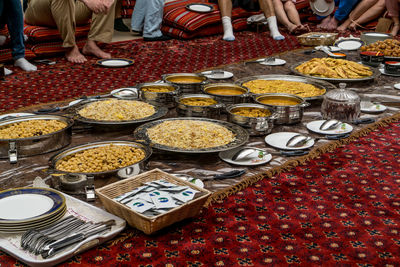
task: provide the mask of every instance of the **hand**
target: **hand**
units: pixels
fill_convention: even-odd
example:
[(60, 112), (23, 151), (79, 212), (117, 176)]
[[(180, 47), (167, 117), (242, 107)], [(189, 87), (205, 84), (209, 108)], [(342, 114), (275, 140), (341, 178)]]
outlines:
[(96, 14), (101, 13), (107, 13), (113, 3), (113, 0), (82, 0), (83, 3), (92, 11)]

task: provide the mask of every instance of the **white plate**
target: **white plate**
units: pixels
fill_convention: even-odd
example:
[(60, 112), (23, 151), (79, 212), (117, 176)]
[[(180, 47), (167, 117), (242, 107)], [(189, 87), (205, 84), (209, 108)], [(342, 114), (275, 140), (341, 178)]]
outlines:
[(328, 3), (324, 0), (316, 0), (313, 2), (310, 1), (310, 6), (313, 12), (318, 15), (321, 16), (327, 16), (331, 14), (334, 11), (335, 5), (334, 1)]
[(133, 60), (127, 59), (121, 59), (116, 58), (112, 59), (105, 59), (99, 60), (98, 59), (97, 64), (105, 67), (125, 67), (133, 64), (134, 62)]
[(361, 105), (361, 111), (367, 113), (379, 113), (383, 112), (388, 108), (384, 105), (380, 104), (375, 104), (370, 102), (366, 102), (362, 101), (360, 105)]
[(330, 135), (343, 134), (352, 132), (353, 128), (352, 126), (346, 123), (344, 123), (339, 127), (335, 129), (329, 130), (320, 130), (320, 126), (327, 120), (319, 120), (315, 121), (312, 121), (306, 124), (307, 129), (313, 132), (320, 133), (318, 134)]
[[(400, 77), (400, 74), (391, 74), (386, 72), (384, 68), (379, 68), (379, 71), (384, 75), (398, 77)], [(398, 89), (397, 87), (396, 89)]]
[(272, 147), (284, 150), (302, 150), (307, 149), (313, 146), (315, 142), (314, 139), (310, 139), (307, 143), (302, 146), (298, 147), (290, 147), (286, 146), (286, 145), (290, 138), (294, 136), (299, 134), (300, 133), (292, 132), (280, 132), (276, 133), (270, 134), (265, 137), (265, 142)]
[[(130, 88), (121, 88), (113, 90), (110, 94), (114, 96), (115, 97), (124, 99), (129, 98), (129, 99), (133, 98), (137, 98), (138, 96), (137, 88), (133, 88), (134, 87)], [(124, 89), (130, 89), (128, 90), (122, 90)], [(129, 91), (130, 90), (132, 91)]]
[(4, 114), (0, 115), (0, 120), (2, 120), (2, 119), (7, 117), (14, 118), (26, 116), (30, 116), (35, 114), (32, 113), (11, 113), (7, 114)]
[(277, 66), (286, 64), (286, 61), (285, 60), (276, 58), (274, 61), (268, 61), (270, 62), (263, 60), (265, 59), (260, 59), (256, 61), (260, 63), (259, 64), (270, 66)]
[(396, 83), (395, 85), (394, 83), (394, 88), (398, 90), (400, 90), (400, 83)]
[(207, 78), (214, 79), (228, 79), (233, 77), (234, 76), (233, 73), (227, 71), (223, 71), (223, 73), (212, 73), (212, 71), (205, 71), (201, 73), (207, 77)]
[(213, 6), (207, 4), (199, 3), (195, 3), (191, 4), (188, 4), (186, 7), (188, 10), (200, 13), (208, 13), (213, 11)]
[(346, 40), (342, 40), (335, 43), (336, 46), (343, 50), (347, 50), (350, 51), (359, 49), (363, 44), (364, 43), (360, 40), (353, 39), (350, 39)]
[[(226, 151), (223, 151), (219, 153), (219, 157), (226, 162), (232, 164), (236, 165), (249, 166), (253, 166), (265, 164), (269, 162), (272, 158), (272, 155), (267, 152), (266, 150), (259, 148), (250, 154), (245, 157), (237, 159), (238, 160), (232, 160), (232, 158), (237, 152), (243, 148), (244, 147), (239, 147), (234, 149)], [(261, 150), (265, 152), (262, 152), (257, 150)]]

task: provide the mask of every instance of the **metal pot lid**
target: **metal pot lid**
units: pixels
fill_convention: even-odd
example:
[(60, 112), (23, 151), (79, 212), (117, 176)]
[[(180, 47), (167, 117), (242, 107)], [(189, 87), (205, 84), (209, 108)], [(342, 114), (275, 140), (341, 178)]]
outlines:
[(353, 103), (354, 102), (359, 102), (360, 100), (360, 96), (359, 98), (358, 94), (353, 91), (345, 89), (346, 88), (346, 84), (344, 83), (340, 83), (339, 85), (340, 89), (338, 89), (332, 90), (325, 95), (325, 98), (332, 101), (345, 102)]

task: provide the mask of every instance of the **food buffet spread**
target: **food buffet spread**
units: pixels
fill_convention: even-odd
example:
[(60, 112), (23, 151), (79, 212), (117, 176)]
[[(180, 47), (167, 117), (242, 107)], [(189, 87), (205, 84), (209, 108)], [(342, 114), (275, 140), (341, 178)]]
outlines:
[[(0, 181), (4, 191), (0, 193), (0, 206), (17, 205), (30, 201), (43, 209), (33, 208), (33, 214), (20, 214), (27, 209), (0, 211), (0, 248), (31, 265), (56, 264), (73, 255), (84, 244), (92, 240), (97, 240), (93, 245), (111, 238), (124, 228), (125, 222), (149, 234), (177, 221), (197, 215), (212, 193), (214, 198), (241, 182), (255, 180), (273, 170), (279, 170), (284, 164), (313, 152), (333, 140), (342, 140), (369, 124), (398, 113), (400, 106), (396, 65), (393, 39), (344, 52), (347, 59), (330, 58), (323, 52), (311, 53), (307, 50), (298, 50), (279, 55), (288, 64), (280, 66), (244, 62), (225, 66), (223, 72), (233, 73), (233, 77), (215, 74), (213, 79), (199, 73), (176, 73), (163, 75), (162, 80), (116, 90), (107, 95), (83, 97), (77, 100), (25, 109), (23, 113), (7, 114), (0, 117)], [(65, 226), (78, 229), (72, 235), (55, 233), (62, 222)], [(27, 189), (34, 179), (44, 182), (43, 187)], [(95, 206), (104, 206), (108, 212), (94, 207), (81, 199), (94, 201)], [(376, 64), (381, 52), (384, 56), (384, 65)], [(37, 233), (30, 232), (30, 228), (44, 228)]]

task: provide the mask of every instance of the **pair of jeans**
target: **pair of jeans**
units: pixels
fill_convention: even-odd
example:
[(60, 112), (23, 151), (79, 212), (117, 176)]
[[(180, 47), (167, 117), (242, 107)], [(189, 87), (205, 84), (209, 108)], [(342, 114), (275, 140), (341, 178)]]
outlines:
[(5, 24), (7, 24), (11, 40), (12, 56), (14, 60), (25, 57), (25, 50), (24, 41), (23, 26), (24, 28), (23, 19), (23, 11), (22, 6), (20, 0), (0, 0), (0, 28), (4, 27)]
[(131, 20), (131, 27), (133, 31), (139, 32), (143, 30), (143, 37), (150, 38), (159, 37), (163, 35), (160, 29), (163, 17), (164, 0), (137, 0), (135, 4), (134, 9)]
[[(335, 4), (336, 7), (337, 5), (337, 8), (334, 14), (334, 16), (338, 21), (342, 21), (347, 18), (355, 6), (360, 0), (334, 0)], [(317, 16), (317, 17), (319, 20), (325, 18), (324, 16)]]

